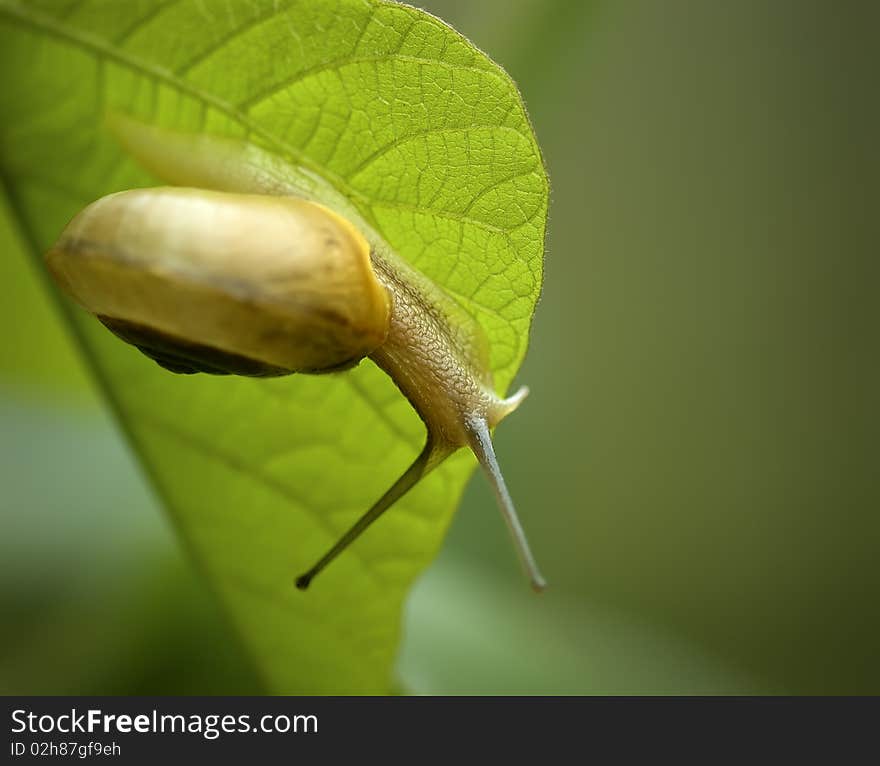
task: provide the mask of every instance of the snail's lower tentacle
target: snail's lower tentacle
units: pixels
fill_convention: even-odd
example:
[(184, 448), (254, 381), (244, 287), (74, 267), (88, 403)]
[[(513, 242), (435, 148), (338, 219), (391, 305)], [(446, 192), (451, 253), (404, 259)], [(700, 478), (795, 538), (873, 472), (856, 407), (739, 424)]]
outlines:
[(443, 461), (454, 450), (443, 444), (439, 444), (429, 435), (426, 443), (420, 454), (409, 467), (385, 493), (331, 548), (321, 559), (306, 572), (296, 579), (296, 587), (301, 590), (307, 589), (315, 576), (320, 572), (351, 544), (380, 516), (401, 498), (429, 472)]

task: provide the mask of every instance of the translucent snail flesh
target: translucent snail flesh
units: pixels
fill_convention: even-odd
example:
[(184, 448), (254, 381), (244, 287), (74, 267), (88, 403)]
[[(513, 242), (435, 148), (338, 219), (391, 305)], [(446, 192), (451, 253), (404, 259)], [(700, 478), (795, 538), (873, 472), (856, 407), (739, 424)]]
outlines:
[[(195, 180), (219, 190), (168, 187), (127, 191), (107, 196), (86, 207), (71, 221), (47, 256), (48, 268), (59, 285), (118, 335), (171, 371), (269, 375), (329, 372), (353, 366), (367, 355), (392, 378), (426, 425), (427, 437), (423, 450), (404, 473), (313, 567), (295, 581), (305, 590), (313, 578), (422, 477), (461, 447), (470, 447), (489, 478), (523, 566), (535, 591), (545, 587), (519, 522), (494, 453), (490, 430), (518, 406), (528, 393), (525, 387), (509, 398), (499, 398), (493, 388), (485, 340), (479, 326), (456, 307), (440, 289), (398, 258), (347, 203), (306, 175), (295, 184), (274, 179), (270, 160), (250, 156), (253, 150), (219, 139), (189, 139), (124, 120), (115, 132), (148, 169), (173, 184)], [(337, 209), (302, 198), (309, 193)], [(172, 161), (177, 142), (181, 151), (178, 166)]]

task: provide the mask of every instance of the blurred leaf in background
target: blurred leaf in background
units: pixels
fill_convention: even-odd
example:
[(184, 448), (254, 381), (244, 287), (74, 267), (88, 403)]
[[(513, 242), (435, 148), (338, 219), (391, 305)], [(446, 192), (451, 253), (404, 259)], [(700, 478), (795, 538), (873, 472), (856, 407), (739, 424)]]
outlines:
[[(807, 3), (671, 3), (431, 2), (428, 9), (450, 22), (507, 68), (520, 84), (550, 168), (553, 188), (547, 280), (522, 378), (533, 396), (499, 433), (499, 454), (553, 588), (539, 600), (523, 589), (490, 495), (479, 481), (469, 486), (443, 552), (411, 595), (399, 668), (413, 692), (673, 693), (758, 691), (876, 693), (880, 680), (880, 575), (876, 567), (880, 530), (876, 456), (878, 368), (875, 242), (868, 200), (876, 181), (873, 9)], [(11, 460), (29, 434), (38, 459), (3, 514), (4, 533), (17, 518), (11, 540), (30, 538), (32, 567), (11, 556), (3, 572), (4, 622), (10, 624), (0, 676), (14, 690), (199, 690), (207, 681), (184, 660), (201, 643), (225, 634), (216, 613), (201, 626), (185, 618), (210, 602), (190, 575), (108, 423), (84, 416), (105, 439), (124, 512), (113, 502), (103, 518), (120, 524), (111, 544), (120, 556), (101, 565), (102, 535), (65, 539), (80, 517), (102, 505), (110, 475), (85, 476), (77, 507), (59, 507), (44, 495), (46, 479), (70, 461), (66, 448), (54, 456), (42, 447), (69, 426), (54, 406), (40, 414), (23, 404), (22, 389), (5, 386), (6, 409), (23, 425), (0, 430), (4, 487), (26, 462)], [(102, 604), (101, 619), (62, 623), (85, 646), (106, 646), (107, 676), (80, 681), (87, 662), (46, 663), (62, 647), (50, 599), (76, 617)], [(211, 652), (214, 689), (246, 690), (246, 676), (231, 641)], [(47, 636), (44, 652), (25, 653), (26, 636)], [(75, 593), (64, 586), (72, 570), (90, 573)], [(114, 611), (111, 583), (124, 592), (130, 609)], [(124, 578), (122, 561), (145, 582), (155, 580), (152, 590)], [(136, 648), (148, 646), (164, 646), (152, 666)], [(152, 601), (164, 583), (191, 583)], [(35, 546), (51, 549), (40, 561)]]
[[(521, 85), (550, 168), (552, 195), (545, 287), (522, 375), (540, 404), (531, 401), (506, 428), (500, 459), (514, 470), (520, 507), (542, 509), (530, 528), (536, 550), (553, 552), (547, 578), (578, 603), (621, 612), (700, 646), (727, 667), (738, 668), (772, 688), (809, 693), (876, 693), (880, 685), (880, 570), (880, 489), (877, 460), (878, 327), (876, 236), (869, 200), (877, 181), (878, 112), (873, 73), (878, 70), (876, 5), (784, 2), (601, 2), (580, 25), (561, 14), (564, 26), (535, 20), (539, 15), (573, 13), (566, 4), (524, 4), (517, 16), (520, 44), (505, 51), (493, 47), (499, 14), (466, 2), (441, 12), (501, 61)], [(507, 564), (503, 550), (486, 547), (493, 538), (488, 495), (473, 482), (453, 525), (446, 550), (496, 569)], [(552, 46), (529, 43), (533, 30), (555, 28)]]

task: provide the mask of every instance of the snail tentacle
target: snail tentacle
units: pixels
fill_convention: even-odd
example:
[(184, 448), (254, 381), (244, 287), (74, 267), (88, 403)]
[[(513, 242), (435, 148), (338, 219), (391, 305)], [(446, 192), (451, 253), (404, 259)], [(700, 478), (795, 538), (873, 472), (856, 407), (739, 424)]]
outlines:
[(485, 419), (475, 418), (468, 422), (470, 441), (469, 446), (477, 458), (492, 487), (504, 520), (511, 535), (522, 566), (531, 583), (532, 589), (539, 593), (546, 588), (546, 582), (540, 572), (520, 522), (497, 460), (488, 424)]
[(428, 473), (452, 453), (442, 446), (437, 446), (429, 436), (424, 447), (415, 460), (395, 482), (315, 564), (306, 572), (297, 578), (295, 582), (297, 589), (306, 590), (315, 576), (319, 573), (353, 542), (380, 516), (400, 499)]

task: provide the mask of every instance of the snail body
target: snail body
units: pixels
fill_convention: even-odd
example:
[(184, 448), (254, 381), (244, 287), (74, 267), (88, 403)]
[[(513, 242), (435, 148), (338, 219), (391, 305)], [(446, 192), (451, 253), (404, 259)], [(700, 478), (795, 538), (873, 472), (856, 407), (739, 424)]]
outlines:
[(485, 336), (478, 324), (433, 283), (399, 258), (346, 200), (320, 178), (303, 169), (282, 165), (256, 148), (222, 139), (183, 136), (118, 117), (112, 127), (123, 145), (150, 171), (172, 184), (202, 183), (211, 189), (170, 187), (124, 191), (98, 200), (76, 216), (47, 255), (48, 268), (60, 286), (124, 340), (174, 372), (210, 372), (261, 376), (338, 371), (369, 357), (390, 376), (427, 426), (426, 446), (400, 478), (296, 584), (302, 590), (331, 561), (427, 473), (461, 447), (471, 448), (490, 480), (525, 570), (537, 591), (545, 587), (518, 520), (492, 447), (491, 429), (518, 406), (528, 393), (525, 387), (509, 398), (498, 397), (493, 388)]

